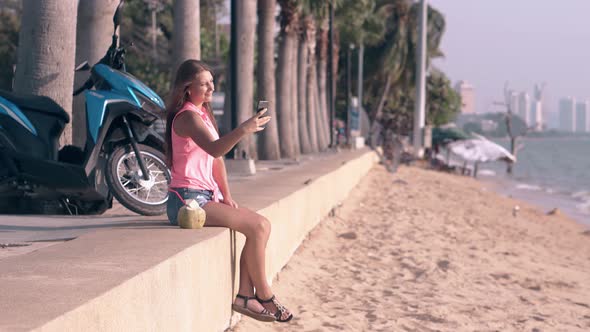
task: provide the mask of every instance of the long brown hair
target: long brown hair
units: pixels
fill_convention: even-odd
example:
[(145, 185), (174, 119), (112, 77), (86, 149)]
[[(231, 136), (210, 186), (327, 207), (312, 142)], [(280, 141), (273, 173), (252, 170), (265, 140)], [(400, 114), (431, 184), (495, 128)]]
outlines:
[[(189, 86), (199, 73), (207, 71), (213, 75), (211, 68), (204, 63), (198, 60), (189, 59), (185, 61), (178, 67), (172, 88), (167, 99), (166, 106), (166, 110), (167, 114), (166, 119), (166, 130), (165, 135), (166, 147), (165, 151), (168, 165), (171, 169), (173, 161), (172, 153), (173, 148), (172, 143), (172, 126), (174, 118), (186, 101), (190, 100), (188, 90)], [(219, 132), (217, 125), (211, 106), (209, 102), (205, 102), (203, 105), (207, 111), (209, 117), (218, 132)]]

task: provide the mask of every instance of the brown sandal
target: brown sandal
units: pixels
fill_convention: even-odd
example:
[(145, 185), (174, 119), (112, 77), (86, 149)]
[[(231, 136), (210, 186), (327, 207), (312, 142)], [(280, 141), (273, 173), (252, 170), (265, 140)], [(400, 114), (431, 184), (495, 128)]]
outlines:
[(274, 294), (270, 299), (264, 300), (260, 299), (256, 294), (256, 299), (262, 304), (266, 303), (270, 303), (272, 302), (277, 309), (277, 310), (274, 315), (275, 318), (277, 322), (288, 322), (293, 318), (293, 314), (289, 312), (289, 316), (285, 319), (281, 319), (284, 313), (288, 312), (288, 309), (283, 306), (283, 305), (279, 303)]
[(232, 309), (237, 312), (257, 320), (265, 322), (271, 322), (276, 320), (275, 316), (269, 310), (265, 309), (258, 313), (249, 309), (247, 306), (248, 301), (252, 299), (256, 299), (256, 297), (250, 297), (244, 296), (240, 294), (237, 294), (236, 297), (244, 300), (243, 306), (238, 305), (234, 303), (232, 305)]

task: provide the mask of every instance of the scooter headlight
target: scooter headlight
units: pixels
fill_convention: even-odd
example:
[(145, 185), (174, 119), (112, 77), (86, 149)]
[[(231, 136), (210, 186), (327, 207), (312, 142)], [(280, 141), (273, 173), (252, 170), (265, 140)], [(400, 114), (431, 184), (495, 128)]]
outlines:
[(160, 107), (148, 98), (140, 93), (136, 93), (137, 96), (140, 103), (140, 107), (144, 110), (158, 117), (160, 117), (164, 115), (165, 111)]

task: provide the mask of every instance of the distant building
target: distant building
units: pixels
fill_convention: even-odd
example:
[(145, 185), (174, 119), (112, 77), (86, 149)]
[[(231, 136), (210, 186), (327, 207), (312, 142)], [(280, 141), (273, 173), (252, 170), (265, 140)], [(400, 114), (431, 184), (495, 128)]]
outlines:
[(533, 130), (538, 132), (543, 130), (545, 124), (544, 121), (543, 114), (542, 101), (533, 101), (531, 107), (531, 122), (529, 126), (534, 128), (535, 129)]
[(583, 101), (576, 104), (576, 114), (575, 119), (576, 123), (575, 132), (590, 132), (590, 101)]
[(569, 97), (561, 98), (559, 102), (559, 129), (566, 132), (574, 132), (576, 127), (575, 125), (576, 121), (576, 114), (575, 107), (576, 103), (575, 98)]
[(531, 126), (532, 124), (530, 113), (530, 98), (527, 92), (521, 92), (518, 96), (518, 109), (515, 113), (525, 122), (527, 126)]
[(475, 95), (473, 86), (469, 84), (465, 81), (461, 80), (456, 85), (455, 89), (461, 97), (461, 103), (462, 101), (461, 110), (461, 114), (475, 114)]
[(543, 116), (544, 112), (543, 105), (545, 86), (545, 83), (540, 84), (535, 84), (533, 98), (531, 102), (531, 123), (528, 123), (529, 127), (533, 127), (534, 131), (543, 131), (546, 126), (546, 121)]
[(512, 90), (509, 90), (508, 99), (508, 106), (510, 111), (514, 114), (519, 115), (519, 97), (517, 92)]

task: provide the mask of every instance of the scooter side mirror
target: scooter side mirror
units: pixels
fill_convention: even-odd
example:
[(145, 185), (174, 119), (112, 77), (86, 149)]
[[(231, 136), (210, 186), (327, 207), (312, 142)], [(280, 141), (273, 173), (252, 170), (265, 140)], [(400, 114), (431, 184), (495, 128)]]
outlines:
[(124, 0), (120, 0), (118, 7), (117, 7), (113, 17), (114, 28), (115, 32), (119, 26), (120, 26), (122, 17), (122, 12), (124, 4)]
[(82, 71), (86, 71), (90, 69), (90, 67), (87, 61), (84, 61), (75, 68), (76, 73), (77, 72)]

